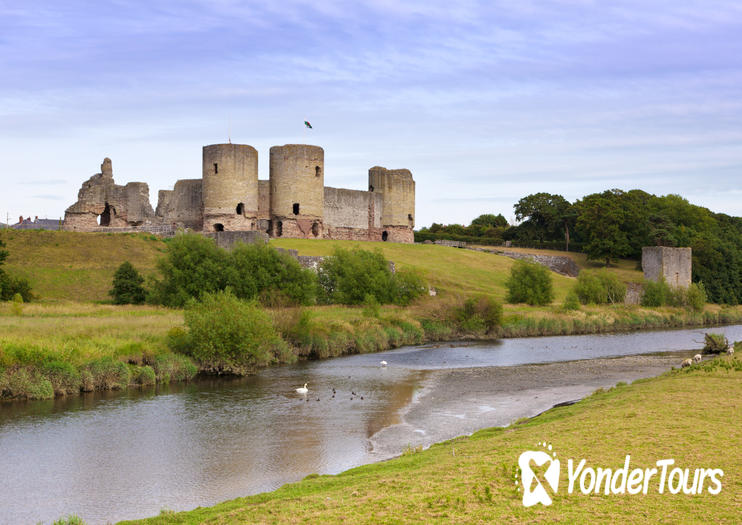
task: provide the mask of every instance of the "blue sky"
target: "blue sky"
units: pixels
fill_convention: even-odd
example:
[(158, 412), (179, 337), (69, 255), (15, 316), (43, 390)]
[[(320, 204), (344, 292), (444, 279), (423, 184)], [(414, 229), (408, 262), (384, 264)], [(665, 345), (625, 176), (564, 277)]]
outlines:
[[(742, 216), (742, 3), (731, 1), (413, 1), (309, 1), (253, 2), (189, 0), (136, 2), (0, 0), (0, 213), (15, 220), (20, 215), (59, 217), (75, 199), (81, 182), (98, 171), (103, 156), (112, 157), (116, 182), (147, 181), (154, 207), (158, 190), (170, 188), (178, 178), (200, 178), (202, 146), (228, 140), (257, 147), (261, 178), (268, 178), (268, 147), (288, 143), (310, 143), (325, 147), (326, 185), (366, 189), (368, 167), (411, 168), (417, 184), (417, 224), (468, 222), (481, 213), (502, 213), (511, 220), (515, 201), (538, 190), (561, 194), (571, 201), (588, 193), (614, 188), (639, 188), (657, 194), (677, 193), (712, 210)], [(303, 120), (311, 120), (314, 130), (303, 129)]]

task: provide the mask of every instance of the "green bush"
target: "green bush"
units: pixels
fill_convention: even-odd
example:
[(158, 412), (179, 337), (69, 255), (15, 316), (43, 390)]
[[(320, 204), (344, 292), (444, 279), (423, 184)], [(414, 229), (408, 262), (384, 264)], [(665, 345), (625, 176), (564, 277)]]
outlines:
[(727, 351), (729, 345), (729, 341), (723, 334), (713, 333), (706, 333), (704, 337), (704, 344), (703, 353), (722, 353)]
[(535, 263), (523, 260), (518, 260), (512, 266), (510, 275), (505, 284), (508, 290), (507, 297), (507, 303), (526, 303), (532, 305), (546, 305), (552, 303), (554, 296), (551, 273), (545, 266)]
[(456, 316), (462, 331), (469, 333), (478, 333), (491, 334), (501, 325), (502, 319), (502, 305), (490, 297), (484, 295), (467, 299), (458, 311)]
[(14, 367), (5, 370), (0, 376), (0, 392), (3, 397), (15, 399), (50, 399), (54, 397), (54, 390), (51, 382), (37, 371), (21, 367)]
[(665, 306), (670, 303), (672, 291), (663, 277), (659, 281), (647, 281), (644, 285), (644, 291), (641, 302), (642, 306), (655, 307)]
[(156, 374), (154, 370), (151, 366), (146, 365), (142, 366), (135, 367), (132, 373), (132, 379), (134, 383), (143, 386), (148, 386), (153, 385), (157, 382)]
[(200, 302), (191, 302), (185, 310), (185, 320), (189, 339), (187, 353), (200, 363), (202, 369), (218, 373), (245, 374), (259, 367), (278, 362), (291, 360), (292, 355), (286, 343), (280, 338), (267, 314), (259, 308), (255, 302), (242, 301), (228, 291), (203, 294)]
[[(91, 390), (110, 390), (125, 389), (128, 385), (130, 381), (130, 372), (128, 366), (124, 363), (107, 356), (87, 364), (86, 369), (90, 374), (90, 379), (92, 379), (92, 385), (83, 385), (86, 392), (92, 386)], [(83, 377), (84, 380), (89, 378)]]
[(605, 269), (599, 270), (584, 270), (580, 271), (574, 290), (579, 300), (583, 304), (608, 304), (623, 303), (626, 293), (626, 285), (620, 281), (616, 275)]
[[(267, 245), (249, 244), (238, 243), (229, 254), (229, 263), (234, 270), (230, 275), (231, 279), (228, 283), (237, 297), (243, 299), (252, 299), (259, 296), (269, 298), (275, 294), (287, 299), (290, 304), (311, 304), (315, 301), (317, 289), (316, 275), (313, 271), (302, 268), (296, 259), (288, 254), (279, 251)], [(285, 305), (286, 301), (279, 301)]]
[(40, 371), (50, 382), (53, 388), (55, 395), (65, 395), (79, 393), (81, 385), (81, 378), (80, 373), (75, 366), (67, 362), (59, 361), (55, 360), (42, 365)]
[(379, 250), (369, 251), (356, 248), (349, 250), (337, 248), (333, 256), (325, 259), (320, 266), (318, 273), (321, 299), (323, 303), (363, 304), (370, 295), (380, 304), (393, 304), (405, 305), (424, 293), (426, 288), (420, 275), (411, 270), (401, 270), (395, 274), (391, 272), (390, 264)]
[(692, 283), (686, 291), (685, 298), (685, 302), (684, 306), (698, 312), (703, 310), (708, 299), (705, 288), (702, 283)]
[(0, 300), (5, 301), (11, 301), (16, 294), (21, 296), (24, 302), (31, 302), (34, 298), (31, 290), (31, 286), (28, 280), (24, 278), (11, 276), (6, 273), (0, 268)]
[(143, 285), (144, 279), (129, 261), (125, 261), (119, 266), (114, 275), (113, 286), (109, 293), (115, 304), (141, 304), (145, 301), (146, 293)]
[(574, 289), (567, 293), (563, 305), (564, 310), (569, 311), (574, 311), (580, 309), (580, 301), (578, 296)]
[(172, 354), (159, 354), (153, 361), (152, 366), (157, 382), (166, 384), (172, 381), (186, 381), (191, 379), (198, 373), (198, 369), (194, 363), (186, 355)]
[(155, 303), (178, 307), (184, 306), (189, 299), (198, 299), (202, 293), (212, 293), (230, 288), (235, 296), (241, 299), (253, 299), (258, 297), (268, 305), (275, 306), (286, 304), (312, 304), (315, 300), (317, 289), (316, 275), (311, 270), (303, 269), (294, 258), (267, 245), (247, 244), (239, 243), (229, 252), (216, 246), (213, 240), (196, 234), (179, 234), (168, 242), (166, 257), (157, 263), (162, 278), (153, 283), (149, 301)]

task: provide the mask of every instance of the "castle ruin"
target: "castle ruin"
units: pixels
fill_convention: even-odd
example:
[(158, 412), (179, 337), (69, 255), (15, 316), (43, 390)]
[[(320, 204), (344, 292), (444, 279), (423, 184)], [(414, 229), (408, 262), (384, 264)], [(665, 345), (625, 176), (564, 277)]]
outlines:
[(671, 247), (653, 246), (653, 247), (642, 247), (642, 267), (645, 279), (653, 281), (658, 281), (664, 278), (669, 285), (675, 287), (687, 288), (691, 285), (692, 269), (692, 250), (688, 247), (683, 247), (677, 248)]
[(202, 179), (177, 180), (172, 190), (159, 190), (156, 210), (152, 209), (149, 199), (149, 189), (146, 183), (132, 182), (122, 186), (114, 183), (110, 158), (104, 159), (100, 172), (84, 182), (78, 194), (78, 201), (65, 211), (64, 229), (76, 231), (148, 231), (157, 233), (185, 229), (204, 232), (233, 231), (263, 231), (271, 237), (311, 238), (384, 241), (414, 243), (415, 183), (408, 169), (391, 170), (376, 166), (368, 170), (368, 191), (324, 187), (324, 150), (318, 146), (294, 144), (270, 147), (269, 180), (258, 180), (258, 152), (251, 146), (228, 143), (203, 146)]

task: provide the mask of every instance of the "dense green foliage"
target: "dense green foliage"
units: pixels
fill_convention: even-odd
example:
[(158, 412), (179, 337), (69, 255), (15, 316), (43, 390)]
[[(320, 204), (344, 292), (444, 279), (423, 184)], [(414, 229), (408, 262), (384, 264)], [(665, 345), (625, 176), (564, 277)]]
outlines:
[(291, 361), (294, 357), (289, 348), (276, 331), (268, 314), (254, 302), (243, 301), (228, 291), (201, 294), (200, 301), (191, 301), (185, 311), (185, 324), (188, 330), (182, 337), (171, 337), (171, 343), (174, 350), (186, 353), (197, 361), (203, 370), (219, 373), (233, 373), (242, 374), (272, 363)]
[(416, 273), (410, 270), (402, 270), (393, 274), (389, 263), (380, 251), (368, 251), (357, 248), (350, 250), (336, 248), (333, 257), (326, 258), (321, 264), (318, 272), (321, 300), (326, 303), (355, 304), (363, 304), (371, 298), (381, 304), (392, 304), (406, 305), (424, 293), (426, 288), (422, 278)]
[(479, 244), (500, 244), (503, 239), (503, 234), (508, 228), (507, 220), (501, 215), (485, 214), (474, 219), (469, 226), (465, 226), (458, 224), (445, 225), (434, 223), (428, 228), (424, 227), (415, 232), (415, 241), (420, 242), (428, 240), (446, 239), (455, 240)]
[(583, 304), (608, 304), (623, 303), (626, 293), (626, 286), (615, 274), (604, 269), (599, 270), (584, 270), (580, 271), (574, 290), (579, 300)]
[(704, 347), (703, 349), (704, 353), (722, 353), (728, 350), (729, 342), (725, 335), (717, 333), (706, 333), (704, 336)]
[(20, 294), (24, 302), (30, 302), (33, 298), (30, 283), (26, 279), (12, 276), (6, 273), (2, 267), (5, 260), (9, 254), (5, 247), (4, 243), (0, 238), (0, 301), (11, 301), (16, 294)]
[(703, 285), (698, 283), (692, 283), (688, 288), (678, 287), (670, 287), (664, 278), (658, 281), (649, 281), (644, 284), (644, 292), (641, 302), (643, 306), (657, 307), (662, 306), (672, 306), (688, 308), (695, 311), (702, 311), (707, 299)]
[(510, 275), (506, 282), (506, 286), (508, 291), (507, 298), (507, 302), (512, 303), (526, 303), (532, 305), (546, 305), (551, 303), (554, 298), (554, 294), (551, 273), (545, 266), (536, 263), (520, 260), (515, 262), (512, 267)]
[(230, 288), (235, 296), (241, 299), (265, 298), (270, 301), (279, 295), (288, 302), (302, 304), (313, 303), (316, 293), (316, 276), (309, 270), (303, 269), (294, 258), (265, 245), (252, 245), (239, 244), (230, 251), (217, 247), (213, 240), (194, 234), (182, 234), (169, 241), (166, 256), (157, 263), (162, 279), (153, 283), (149, 299), (153, 303), (182, 308), (190, 299), (199, 297), (205, 293), (212, 293)]
[(483, 295), (467, 299), (462, 306), (457, 312), (457, 320), (462, 331), (466, 332), (475, 333), (492, 334), (502, 323), (502, 314), (503, 310), (502, 305), (488, 296)]
[(108, 292), (115, 304), (143, 304), (147, 295), (143, 284), (145, 280), (129, 261), (125, 261), (119, 266), (114, 275), (112, 289)]
[(629, 258), (640, 259), (642, 246), (690, 246), (693, 251), (693, 282), (703, 282), (709, 300), (717, 303), (738, 304), (742, 302), (742, 218), (712, 212), (705, 208), (693, 205), (679, 195), (656, 196), (640, 190), (625, 191), (614, 189), (585, 196), (571, 205), (560, 196), (542, 193), (526, 196), (515, 205), (516, 217), (525, 221), (505, 231), (502, 237), (524, 245), (547, 247), (544, 243), (565, 242), (569, 232), (571, 245), (582, 249), (590, 259), (611, 263), (615, 258)]

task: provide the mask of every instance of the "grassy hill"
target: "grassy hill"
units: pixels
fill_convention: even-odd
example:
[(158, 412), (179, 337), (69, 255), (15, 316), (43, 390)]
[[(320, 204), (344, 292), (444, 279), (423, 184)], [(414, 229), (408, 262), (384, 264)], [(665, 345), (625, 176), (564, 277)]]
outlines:
[[(436, 245), (345, 241), (290, 239), (272, 239), (271, 245), (288, 249), (297, 249), (301, 255), (330, 255), (338, 245), (345, 248), (356, 246), (366, 249), (378, 249), (398, 267), (413, 267), (422, 272), (430, 285), (442, 290), (467, 294), (482, 293), (491, 295), (500, 300), (504, 300), (506, 293), (505, 284), (514, 260), (503, 256), (469, 250), (453, 248)], [(556, 301), (560, 303), (576, 280), (553, 273)]]
[[(0, 238), (5, 242), (10, 253), (5, 265), (8, 272), (28, 278), (35, 292), (42, 301), (107, 301), (114, 271), (122, 261), (128, 260), (145, 275), (155, 274), (156, 261), (165, 251), (165, 243), (155, 236), (143, 234), (101, 233), (84, 233), (56, 231), (9, 231), (0, 232)], [(466, 294), (485, 293), (502, 300), (505, 296), (504, 284), (514, 260), (507, 257), (434, 245), (417, 245), (389, 243), (290, 239), (273, 239), (270, 244), (277, 247), (296, 249), (303, 255), (331, 255), (337, 246), (348, 247), (359, 246), (365, 249), (379, 249), (399, 267), (414, 267), (422, 272), (431, 285), (446, 291)], [(557, 301), (561, 301), (574, 280), (553, 273)]]
[(155, 236), (146, 234), (104, 233), (83, 233), (59, 231), (33, 230), (25, 231), (5, 230), (0, 235), (10, 254), (3, 267), (10, 273), (28, 278), (32, 285), (33, 291), (43, 301), (71, 300), (84, 302), (109, 300), (108, 292), (116, 269), (124, 260), (128, 260), (146, 275), (154, 273), (156, 260), (164, 252), (165, 244)]

